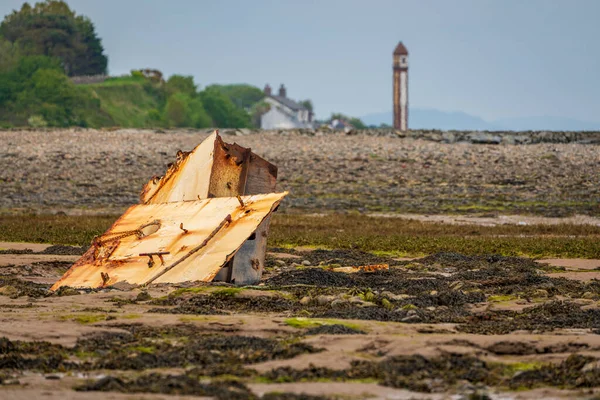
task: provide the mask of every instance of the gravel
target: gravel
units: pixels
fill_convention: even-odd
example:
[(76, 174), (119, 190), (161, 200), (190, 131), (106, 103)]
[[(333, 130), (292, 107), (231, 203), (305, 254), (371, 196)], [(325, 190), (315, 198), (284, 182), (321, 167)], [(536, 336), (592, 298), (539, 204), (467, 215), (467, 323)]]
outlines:
[[(524, 145), (489, 145), (465, 143), (442, 143), (420, 139), (334, 134), (323, 136), (309, 136), (291, 133), (264, 132), (241, 136), (222, 135), (227, 142), (237, 142), (277, 165), (279, 169), (278, 189), (292, 191), (281, 208), (281, 212), (319, 212), (353, 210), (364, 212), (453, 213), (531, 213), (549, 216), (563, 216), (571, 214), (600, 215), (600, 152), (596, 145), (547, 143)], [(160, 131), (127, 129), (114, 131), (69, 129), (42, 131), (0, 131), (0, 175), (2, 211), (41, 210), (73, 212), (73, 210), (120, 211), (137, 201), (142, 185), (154, 175), (162, 175), (178, 150), (190, 150), (207, 136), (207, 132), (186, 130), (164, 132)]]

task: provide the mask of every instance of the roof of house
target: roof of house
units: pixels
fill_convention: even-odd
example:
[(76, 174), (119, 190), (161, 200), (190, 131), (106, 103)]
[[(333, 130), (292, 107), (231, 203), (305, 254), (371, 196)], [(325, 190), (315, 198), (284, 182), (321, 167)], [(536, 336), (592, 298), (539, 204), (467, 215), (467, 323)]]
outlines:
[(295, 111), (302, 110), (306, 110), (306, 107), (286, 97), (279, 96), (275, 95), (272, 95), (268, 97), (270, 97), (287, 107)]
[(395, 49), (393, 54), (396, 55), (408, 55), (408, 51), (401, 41), (399, 42)]

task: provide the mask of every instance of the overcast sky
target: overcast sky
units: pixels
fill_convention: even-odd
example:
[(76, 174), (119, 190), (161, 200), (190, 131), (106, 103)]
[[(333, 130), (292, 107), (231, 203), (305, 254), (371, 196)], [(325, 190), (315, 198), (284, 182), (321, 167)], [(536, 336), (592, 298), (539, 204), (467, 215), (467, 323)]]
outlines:
[[(168, 75), (176, 73), (192, 75), (201, 86), (213, 83), (249, 83), (262, 88), (268, 81), (274, 88), (285, 82), (289, 97), (296, 99), (312, 98), (318, 117), (324, 117), (334, 110), (358, 116), (392, 109), (392, 52), (398, 41), (403, 41), (409, 51), (409, 101), (412, 106), (464, 112), (492, 120), (497, 118), (548, 115), (600, 121), (600, 0), (594, 0), (451, 0), (295, 0), (168, 0), (67, 0), (77, 13), (89, 16), (95, 24), (109, 58), (110, 74), (124, 74), (135, 68), (158, 68)], [(0, 14), (6, 15), (23, 3), (18, 0), (0, 0)]]

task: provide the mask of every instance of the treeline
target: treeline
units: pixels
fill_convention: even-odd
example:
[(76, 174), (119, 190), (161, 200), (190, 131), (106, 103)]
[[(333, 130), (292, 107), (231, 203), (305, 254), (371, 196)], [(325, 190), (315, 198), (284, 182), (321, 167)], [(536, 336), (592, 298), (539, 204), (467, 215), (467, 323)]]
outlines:
[(7, 15), (0, 25), (0, 124), (6, 126), (27, 124), (37, 126), (51, 125), (56, 126), (85, 125), (84, 114), (99, 109), (99, 101), (76, 89), (67, 77), (72, 75), (95, 74), (106, 74), (108, 59), (104, 54), (100, 39), (96, 35), (94, 26), (88, 18), (76, 15), (63, 1), (47, 0), (32, 7), (26, 2), (20, 10)]
[(63, 0), (47, 0), (31, 6), (26, 2), (19, 10), (7, 15), (0, 24), (0, 127), (31, 125), (36, 127), (51, 126), (55, 127), (78, 126), (100, 127), (117, 125), (135, 127), (157, 126), (162, 127), (252, 127), (261, 117), (254, 114), (261, 111), (262, 90), (246, 85), (210, 86), (201, 91), (191, 76), (174, 75), (165, 81), (159, 71), (147, 70), (132, 71), (131, 76), (113, 78), (96, 85), (75, 85), (68, 77), (73, 76), (106, 74), (108, 60), (93, 24), (87, 17), (76, 15)]
[[(261, 89), (247, 84), (225, 85), (210, 85), (201, 90), (192, 76), (174, 75), (165, 79), (160, 71), (148, 69), (134, 70), (127, 76), (109, 78), (99, 83), (75, 85), (70, 76), (107, 75), (108, 59), (92, 22), (86, 16), (77, 15), (63, 0), (45, 0), (32, 6), (25, 2), (20, 10), (8, 14), (0, 24), (0, 127), (26, 126), (41, 127), (61, 127), (76, 126), (96, 128), (114, 126), (141, 128), (145, 127), (240, 128), (260, 127), (260, 117), (271, 107), (264, 101), (264, 94)], [(328, 120), (343, 119), (359, 129), (365, 127), (360, 120), (334, 113)], [(306, 100), (300, 103), (312, 111), (312, 101)]]

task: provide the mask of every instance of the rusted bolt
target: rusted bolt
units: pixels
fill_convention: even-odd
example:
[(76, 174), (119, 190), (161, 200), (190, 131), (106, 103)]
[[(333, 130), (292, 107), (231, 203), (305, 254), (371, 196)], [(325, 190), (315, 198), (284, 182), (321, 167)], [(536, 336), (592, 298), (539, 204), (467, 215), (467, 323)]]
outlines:
[(183, 227), (183, 223), (180, 223), (180, 224), (179, 228), (185, 233), (183, 234), (187, 234), (189, 231)]
[(102, 272), (100, 272), (102, 281), (103, 281), (103, 286), (105, 286), (110, 279), (108, 273)]
[(140, 253), (139, 256), (145, 256), (149, 257), (148, 264), (148, 268), (152, 268), (155, 264), (153, 257), (154, 255), (158, 256), (161, 262), (161, 265), (164, 265), (164, 260), (163, 255), (168, 254), (170, 254), (170, 252), (166, 251), (162, 252), (144, 253)]
[(227, 182), (226, 185), (227, 189), (231, 189), (232, 185), (231, 182)]
[(240, 195), (237, 195), (236, 197), (238, 201), (239, 202), (241, 207), (244, 208), (245, 206), (245, 205)]

